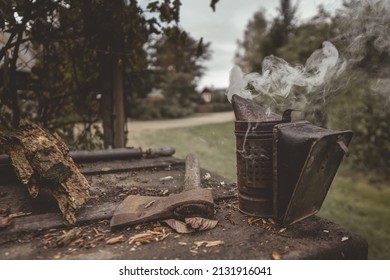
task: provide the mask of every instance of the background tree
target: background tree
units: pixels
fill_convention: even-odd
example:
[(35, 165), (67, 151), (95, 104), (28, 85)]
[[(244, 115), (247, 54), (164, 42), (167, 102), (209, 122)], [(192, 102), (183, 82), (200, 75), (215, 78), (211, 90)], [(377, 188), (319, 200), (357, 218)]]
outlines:
[(248, 23), (244, 32), (244, 38), (242, 42), (238, 40), (238, 51), (235, 59), (236, 63), (248, 72), (261, 72), (262, 68), (262, 62), (264, 58), (269, 55), (279, 55), (279, 49), (284, 46), (289, 42), (291, 36), (295, 29), (296, 15), (297, 6), (292, 6), (291, 1), (289, 0), (280, 0), (280, 6), (278, 9), (279, 14), (270, 22), (267, 21), (265, 15), (265, 10), (261, 9), (255, 13), (252, 19)]
[[(124, 145), (124, 99), (144, 94), (151, 88), (152, 75), (145, 46), (152, 34), (161, 34), (167, 26), (171, 26), (179, 21), (180, 0), (150, 1), (146, 7), (141, 7), (137, 0), (88, 0), (84, 1), (36, 0), (10, 0), (0, 2), (0, 29), (9, 35), (7, 42), (0, 50), (0, 59), (4, 66), (2, 88), (0, 95), (0, 107), (3, 125), (16, 127), (21, 117), (26, 117), (40, 123), (50, 129), (59, 131), (64, 136), (72, 137), (74, 123), (85, 122), (86, 132), (90, 131), (97, 120), (102, 120), (104, 133), (104, 147), (116, 147)], [(37, 62), (29, 78), (29, 88), (21, 92), (17, 87), (16, 74), (18, 57), (22, 46), (27, 46), (37, 53)], [(117, 127), (113, 126), (121, 116), (123, 122)], [(117, 144), (113, 139), (120, 139)]]
[(199, 96), (196, 90), (196, 86), (205, 69), (202, 63), (210, 58), (211, 54), (209, 49), (210, 43), (204, 43), (202, 38), (198, 41), (193, 38), (185, 31), (176, 26), (167, 28), (164, 33), (157, 37), (151, 45), (150, 50), (152, 59), (151, 63), (155, 85), (162, 90), (164, 97), (163, 111), (172, 110), (178, 112), (174, 114), (167, 114), (162, 111), (162, 116), (177, 117), (187, 115), (195, 112), (196, 106)]

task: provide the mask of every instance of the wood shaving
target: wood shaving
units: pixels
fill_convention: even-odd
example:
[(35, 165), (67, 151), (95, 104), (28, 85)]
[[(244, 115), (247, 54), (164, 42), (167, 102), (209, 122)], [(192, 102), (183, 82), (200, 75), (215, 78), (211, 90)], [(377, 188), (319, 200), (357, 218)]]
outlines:
[(68, 245), (77, 238), (78, 238), (80, 233), (81, 233), (81, 229), (79, 228), (74, 228), (70, 230), (64, 233), (64, 234), (57, 238), (56, 242), (58, 246), (64, 246)]
[(249, 217), (247, 221), (249, 225), (251, 225), (259, 221), (263, 221), (263, 219), (261, 218)]
[(153, 200), (151, 201), (144, 206), (145, 209), (148, 208), (153, 205), (156, 201), (157, 200)]
[(161, 229), (163, 230), (154, 231), (148, 230), (145, 232), (137, 234), (129, 238), (128, 241), (129, 244), (135, 244), (138, 246), (149, 243), (154, 242), (161, 241), (168, 237), (171, 233), (166, 231), (165, 229)]
[(162, 182), (169, 181), (175, 179), (171, 176), (165, 176), (167, 177), (163, 177), (159, 179), (161, 183)]
[(124, 235), (119, 235), (121, 236), (114, 237), (107, 240), (106, 243), (107, 245), (111, 245), (123, 242), (125, 241)]
[(194, 245), (197, 247), (206, 246), (204, 247), (209, 247), (220, 246), (225, 244), (225, 242), (220, 240), (215, 240), (217, 241), (198, 241), (194, 242)]

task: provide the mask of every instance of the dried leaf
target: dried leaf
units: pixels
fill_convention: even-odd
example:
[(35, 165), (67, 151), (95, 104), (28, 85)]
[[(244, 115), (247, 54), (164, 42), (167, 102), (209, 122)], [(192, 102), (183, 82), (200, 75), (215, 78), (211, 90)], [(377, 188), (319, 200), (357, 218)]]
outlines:
[(276, 251), (272, 252), (272, 258), (275, 260), (281, 260), (282, 258), (281, 254)]
[(107, 245), (111, 245), (119, 243), (125, 241), (124, 235), (119, 235), (121, 236), (114, 237), (107, 240), (106, 243)]
[(200, 241), (194, 242), (194, 245), (198, 247), (202, 246), (209, 247), (220, 246), (225, 244), (225, 242), (220, 240), (216, 240), (218, 241)]
[(218, 222), (218, 220), (212, 220), (200, 217), (193, 217), (189, 218), (186, 218), (185, 220), (186, 224), (191, 226), (193, 229), (197, 229), (200, 231), (211, 229), (215, 228)]
[(164, 220), (164, 222), (170, 226), (173, 229), (179, 233), (190, 233), (194, 232), (194, 230), (190, 228), (189, 228), (187, 224), (181, 221), (173, 219)]

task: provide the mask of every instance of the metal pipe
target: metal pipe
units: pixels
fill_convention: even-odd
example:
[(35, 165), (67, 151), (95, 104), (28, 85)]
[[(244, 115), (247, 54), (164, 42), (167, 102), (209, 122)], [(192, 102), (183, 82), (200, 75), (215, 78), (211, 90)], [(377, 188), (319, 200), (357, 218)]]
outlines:
[[(71, 151), (70, 154), (74, 162), (78, 163), (98, 161), (120, 160), (131, 159), (137, 159), (142, 158), (143, 152), (141, 148), (120, 148), (116, 149), (106, 150), (82, 151)], [(9, 165), (9, 155), (0, 155), (0, 165)]]

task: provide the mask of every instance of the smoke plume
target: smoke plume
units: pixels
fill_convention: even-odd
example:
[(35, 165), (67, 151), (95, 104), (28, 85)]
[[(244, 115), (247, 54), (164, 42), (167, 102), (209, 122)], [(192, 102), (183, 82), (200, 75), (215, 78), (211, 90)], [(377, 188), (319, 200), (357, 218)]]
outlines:
[(230, 102), (233, 95), (236, 94), (242, 97), (250, 99), (257, 95), (266, 95), (272, 98), (277, 96), (287, 98), (294, 87), (299, 87), (301, 91), (310, 92), (322, 86), (334, 77), (339, 75), (345, 68), (346, 64), (340, 56), (338, 51), (332, 43), (325, 41), (321, 49), (314, 51), (307, 60), (304, 66), (300, 65), (292, 66), (281, 58), (272, 55), (265, 57), (262, 63), (262, 74), (258, 73), (250, 73), (246, 74), (237, 66), (233, 67), (230, 73), (230, 81), (227, 92), (227, 96)]

